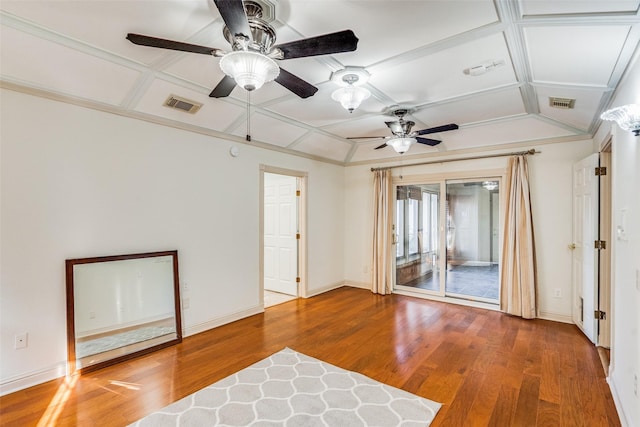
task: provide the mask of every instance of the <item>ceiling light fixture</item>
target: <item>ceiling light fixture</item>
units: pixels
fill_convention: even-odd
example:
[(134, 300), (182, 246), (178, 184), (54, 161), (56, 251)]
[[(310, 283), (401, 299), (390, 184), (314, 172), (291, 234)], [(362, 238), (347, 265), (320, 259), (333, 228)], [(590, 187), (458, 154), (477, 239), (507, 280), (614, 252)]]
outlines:
[(343, 107), (351, 113), (366, 99), (370, 97), (371, 93), (365, 88), (361, 87), (369, 78), (369, 73), (362, 68), (348, 67), (332, 74), (331, 80), (343, 87), (333, 92), (331, 96), (333, 100), (340, 102)]
[(640, 104), (631, 104), (620, 107), (614, 108), (604, 112), (600, 117), (602, 120), (615, 121), (622, 129), (633, 132), (636, 137), (640, 135)]
[(260, 53), (247, 50), (240, 50), (231, 52), (222, 57), (219, 63), (220, 67), (225, 74), (234, 78), (237, 84), (249, 92), (260, 88), (264, 83), (272, 81), (278, 77), (280, 69), (276, 62), (272, 59)]
[(396, 152), (400, 154), (404, 154), (410, 147), (410, 146), (416, 142), (415, 138), (409, 137), (398, 137), (390, 139), (386, 143), (387, 145), (392, 147)]

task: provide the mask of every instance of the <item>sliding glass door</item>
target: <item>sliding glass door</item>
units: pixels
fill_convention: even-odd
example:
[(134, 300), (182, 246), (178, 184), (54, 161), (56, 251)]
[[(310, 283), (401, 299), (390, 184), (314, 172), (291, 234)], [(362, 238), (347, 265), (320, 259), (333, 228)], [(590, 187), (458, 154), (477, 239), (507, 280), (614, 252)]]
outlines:
[(404, 286), (435, 291), (439, 290), (440, 240), (439, 236), (440, 198), (440, 183), (428, 184), (404, 186), (397, 187), (395, 232), (396, 252), (396, 285)]
[(451, 180), (434, 183), (397, 186), (394, 229), (396, 262), (396, 288), (410, 290), (450, 297), (467, 299), (497, 304), (499, 293), (499, 178), (487, 178), (479, 180)]

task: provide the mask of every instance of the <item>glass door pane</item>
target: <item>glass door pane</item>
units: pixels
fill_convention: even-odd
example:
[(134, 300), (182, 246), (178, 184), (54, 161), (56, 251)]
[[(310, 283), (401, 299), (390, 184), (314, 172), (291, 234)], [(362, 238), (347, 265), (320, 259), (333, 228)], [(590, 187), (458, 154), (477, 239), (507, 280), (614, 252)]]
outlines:
[(499, 208), (497, 204), (499, 200), (499, 181), (495, 179), (469, 182), (446, 182), (446, 214), (447, 234), (445, 288), (445, 295), (488, 302), (498, 302), (499, 290), (498, 250)]
[(432, 184), (397, 186), (395, 230), (396, 252), (396, 286), (403, 286), (434, 291), (440, 291), (439, 266), (439, 214), (440, 184)]

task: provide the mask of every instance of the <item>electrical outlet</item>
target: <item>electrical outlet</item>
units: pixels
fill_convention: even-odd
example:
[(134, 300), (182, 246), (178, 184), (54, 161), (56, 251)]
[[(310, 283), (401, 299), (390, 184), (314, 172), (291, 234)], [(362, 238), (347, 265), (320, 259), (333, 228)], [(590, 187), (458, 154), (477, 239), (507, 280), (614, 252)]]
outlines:
[(638, 397), (638, 375), (636, 374), (634, 374), (634, 394), (637, 399)]
[(184, 310), (189, 309), (190, 305), (190, 301), (189, 298), (183, 298), (182, 301), (182, 307)]
[(554, 297), (557, 298), (561, 298), (562, 296), (561, 288), (555, 288), (554, 291)]
[(15, 349), (17, 349), (26, 348), (28, 343), (28, 334), (26, 333), (22, 333), (24, 334), (19, 334), (15, 335), (15, 340), (14, 345)]

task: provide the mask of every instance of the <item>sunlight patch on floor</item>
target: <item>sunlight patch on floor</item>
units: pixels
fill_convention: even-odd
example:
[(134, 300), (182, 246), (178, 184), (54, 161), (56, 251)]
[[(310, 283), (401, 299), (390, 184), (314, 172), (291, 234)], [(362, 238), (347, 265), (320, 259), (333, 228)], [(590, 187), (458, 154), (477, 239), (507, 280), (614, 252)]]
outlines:
[(37, 425), (37, 427), (40, 427), (56, 425), (56, 422), (65, 405), (72, 390), (79, 379), (79, 375), (73, 375), (65, 378), (55, 394)]

